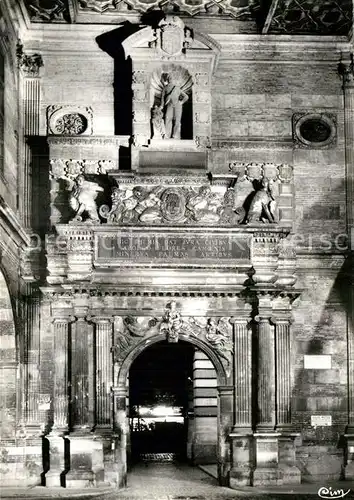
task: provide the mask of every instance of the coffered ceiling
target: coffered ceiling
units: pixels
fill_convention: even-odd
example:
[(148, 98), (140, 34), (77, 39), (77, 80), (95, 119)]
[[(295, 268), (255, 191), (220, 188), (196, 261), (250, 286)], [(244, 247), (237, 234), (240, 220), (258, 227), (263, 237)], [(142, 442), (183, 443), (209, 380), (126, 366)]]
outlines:
[(120, 22), (124, 18), (148, 15), (151, 11), (160, 9), (183, 16), (232, 18), (240, 22), (246, 22), (247, 26), (246, 30), (271, 34), (281, 34), (332, 35), (347, 35), (351, 32), (353, 9), (352, 0), (20, 0), (32, 23), (111, 23), (115, 15)]

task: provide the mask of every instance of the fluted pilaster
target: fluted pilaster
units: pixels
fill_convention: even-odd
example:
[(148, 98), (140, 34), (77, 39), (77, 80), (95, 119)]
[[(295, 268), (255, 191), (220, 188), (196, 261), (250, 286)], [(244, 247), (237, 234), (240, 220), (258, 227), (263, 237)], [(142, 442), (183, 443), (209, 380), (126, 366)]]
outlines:
[(258, 413), (257, 424), (257, 429), (261, 431), (274, 430), (275, 424), (275, 356), (274, 341), (272, 328), (268, 317), (257, 316), (255, 319), (257, 323), (258, 357), (257, 378)]
[(38, 395), (40, 391), (39, 386), (39, 367), (40, 345), (39, 312), (39, 297), (33, 296), (27, 300), (27, 304), (26, 318), (27, 318), (26, 326), (27, 346), (26, 344), (27, 372), (27, 394), (26, 417), (26, 424), (28, 425), (39, 424), (38, 403)]
[(252, 372), (252, 335), (251, 331), (248, 327), (248, 322), (244, 319), (236, 319), (233, 321), (234, 325), (234, 386), (235, 390), (234, 405), (234, 431), (244, 430), (249, 431), (252, 425)]
[[(43, 64), (42, 57), (38, 54), (27, 55), (23, 52), (23, 48), (21, 45), (18, 49), (18, 61), (22, 83), (20, 89), (21, 125), (24, 138), (39, 136), (40, 102), (40, 76), (39, 69)], [(22, 156), (23, 164), (21, 184), (22, 190), (20, 198), (20, 210), (23, 215), (25, 226), (31, 227), (32, 205), (32, 169), (31, 152), (29, 146), (26, 141), (22, 145)]]
[(344, 109), (345, 127), (345, 149), (346, 171), (347, 200), (347, 216), (348, 228), (352, 231), (354, 220), (354, 209), (353, 205), (354, 201), (354, 71), (353, 60), (352, 63), (345, 67), (345, 71), (343, 75)]
[(291, 368), (290, 345), (290, 319), (282, 319), (272, 318), (272, 322), (275, 326), (275, 342), (276, 364), (276, 423), (277, 429), (286, 428), (291, 425), (291, 414), (290, 410), (291, 392)]
[(92, 391), (92, 365), (93, 357), (89, 355), (93, 344), (89, 342), (89, 330), (91, 327), (84, 317), (78, 317), (76, 322), (73, 326), (72, 331), (71, 356), (71, 422), (73, 430), (92, 428), (94, 423), (91, 409), (90, 398)]
[(111, 401), (112, 371), (112, 355), (111, 351), (112, 343), (112, 337), (113, 333), (112, 326), (113, 319), (109, 318), (95, 318), (92, 320), (95, 324), (96, 332), (96, 425), (99, 427), (111, 427), (112, 421)]
[(68, 364), (69, 344), (69, 323), (74, 319), (70, 317), (61, 317), (53, 319), (54, 352), (55, 352), (54, 361), (55, 365), (54, 378), (54, 396), (53, 401), (54, 419), (53, 430), (62, 431), (68, 430), (68, 376), (69, 368)]

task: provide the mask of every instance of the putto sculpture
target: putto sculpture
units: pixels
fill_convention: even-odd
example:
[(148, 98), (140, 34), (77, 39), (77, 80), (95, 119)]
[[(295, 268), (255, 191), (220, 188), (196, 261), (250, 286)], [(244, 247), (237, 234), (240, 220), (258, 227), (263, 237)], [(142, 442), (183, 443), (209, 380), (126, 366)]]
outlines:
[(69, 205), (74, 210), (75, 214), (71, 221), (82, 222), (83, 220), (83, 216), (86, 215), (86, 221), (95, 222), (100, 222), (97, 207), (96, 200), (98, 193), (103, 191), (103, 188), (95, 182), (89, 181), (86, 180), (83, 175), (78, 175), (74, 181), (69, 197)]
[(246, 224), (262, 221), (262, 222), (277, 223), (276, 208), (276, 202), (272, 191), (272, 187), (271, 182), (265, 178), (261, 181), (259, 189), (255, 193), (250, 205), (245, 221)]

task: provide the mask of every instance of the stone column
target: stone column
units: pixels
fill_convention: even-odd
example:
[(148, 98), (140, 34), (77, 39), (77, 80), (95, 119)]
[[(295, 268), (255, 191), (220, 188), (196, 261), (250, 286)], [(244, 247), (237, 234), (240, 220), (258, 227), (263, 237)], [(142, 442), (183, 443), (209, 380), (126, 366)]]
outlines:
[(276, 374), (276, 426), (277, 430), (289, 430), (291, 423), (290, 405), (291, 389), (291, 368), (290, 345), (290, 319), (279, 319), (272, 317), (271, 320), (274, 325), (275, 331)]
[(90, 411), (90, 406), (89, 397), (92, 390), (93, 380), (90, 380), (90, 365), (93, 366), (93, 358), (88, 355), (92, 345), (89, 344), (89, 330), (90, 326), (87, 322), (85, 317), (78, 317), (73, 326), (71, 342), (71, 426), (73, 431), (91, 430), (94, 424), (93, 416)]
[(230, 435), (232, 442), (232, 468), (230, 474), (230, 486), (234, 487), (251, 484), (252, 465), (252, 439), (253, 435), (252, 430), (252, 334), (246, 319), (234, 319), (234, 392), (234, 422), (233, 429)]
[(258, 411), (255, 437), (256, 466), (253, 476), (253, 486), (278, 484), (279, 471), (278, 470), (278, 439), (281, 434), (274, 431), (276, 423), (275, 412), (275, 349), (273, 329), (270, 323), (270, 316), (266, 315), (261, 315), (254, 317), (257, 324), (257, 395)]
[(112, 370), (112, 354), (111, 350), (112, 346), (112, 337), (113, 333), (112, 326), (113, 319), (109, 318), (94, 318), (93, 321), (96, 326), (96, 428), (112, 428), (112, 411), (111, 407), (112, 393), (111, 391), (113, 374)]
[(67, 437), (70, 447), (70, 471), (65, 475), (66, 487), (71, 488), (81, 488), (94, 485), (95, 481), (94, 464), (95, 456), (97, 456), (97, 447), (94, 442), (93, 436), (91, 432), (94, 426), (94, 375), (93, 371), (94, 361), (93, 351), (94, 345), (92, 331), (93, 333), (93, 325), (89, 324), (85, 316), (77, 316), (76, 322), (72, 325), (71, 340), (71, 404), (70, 427), (72, 431)]
[(124, 385), (120, 385), (113, 388), (114, 398), (114, 431), (117, 438), (115, 444), (115, 459), (117, 478), (117, 484), (120, 488), (126, 486), (127, 478), (127, 435), (129, 431), (129, 422), (126, 409), (127, 393), (127, 387)]
[(276, 380), (276, 428), (281, 434), (278, 440), (278, 445), (279, 449), (278, 456), (279, 467), (282, 472), (282, 482), (285, 484), (299, 484), (301, 481), (301, 475), (300, 471), (296, 466), (296, 457), (295, 440), (299, 433), (292, 432), (291, 415), (291, 349), (290, 326), (292, 322), (290, 318), (278, 318), (272, 317), (270, 321), (274, 324), (275, 332)]
[(69, 323), (74, 319), (70, 317), (58, 317), (53, 320), (54, 358), (54, 383), (53, 406), (53, 426), (50, 434), (46, 436), (49, 442), (50, 468), (45, 477), (47, 487), (65, 486), (65, 445), (64, 436), (68, 429), (69, 423), (68, 418), (69, 414), (68, 385), (68, 378), (69, 368), (68, 363), (69, 343)]
[(27, 430), (31, 433), (30, 429), (32, 428), (35, 433), (35, 429), (39, 427), (41, 423), (39, 419), (38, 408), (38, 397), (40, 390), (39, 363), (40, 347), (40, 337), (39, 316), (40, 312), (39, 301), (39, 297), (32, 296), (28, 298), (26, 306), (27, 310), (26, 315), (27, 320), (26, 323), (27, 343), (26, 347), (27, 369), (27, 387), (26, 422)]
[(43, 61), (40, 54), (28, 54), (24, 53), (22, 44), (18, 44), (17, 50), (18, 62), (20, 70), (21, 82), (19, 94), (20, 102), (20, 115), (22, 135), (25, 139), (22, 145), (20, 157), (23, 163), (23, 169), (21, 169), (19, 205), (20, 214), (21, 213), (26, 227), (31, 227), (32, 205), (32, 186), (31, 153), (30, 148), (26, 141), (28, 137), (39, 136), (40, 98), (40, 76), (39, 71), (41, 66), (43, 66)]
[(225, 486), (229, 486), (229, 481), (231, 465), (231, 449), (229, 436), (233, 423), (233, 396), (234, 388), (231, 386), (219, 386), (218, 391), (218, 451), (217, 455), (218, 477), (220, 485)]
[(257, 375), (257, 396), (258, 406), (257, 431), (266, 432), (270, 432), (274, 431), (276, 422), (275, 417), (275, 349), (273, 333), (269, 317), (256, 316), (255, 320), (258, 324), (257, 333), (258, 358)]

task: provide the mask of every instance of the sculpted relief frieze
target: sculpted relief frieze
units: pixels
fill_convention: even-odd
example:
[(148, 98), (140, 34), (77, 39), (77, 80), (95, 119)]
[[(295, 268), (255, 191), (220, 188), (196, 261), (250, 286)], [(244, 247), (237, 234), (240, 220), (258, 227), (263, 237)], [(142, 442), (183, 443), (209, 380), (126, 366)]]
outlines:
[[(110, 181), (108, 176), (101, 174), (110, 173), (113, 166), (108, 162), (56, 160), (51, 162), (52, 176), (56, 179), (65, 181), (66, 205), (72, 212), (66, 222), (78, 222), (126, 226), (185, 225), (217, 225), (228, 226), (291, 223), (293, 198), (292, 189), (292, 168), (287, 165), (259, 164), (232, 164), (228, 175), (201, 175), (192, 177), (170, 176), (166, 175), (160, 176), (132, 174), (114, 174)], [(98, 203), (102, 199), (110, 199), (110, 203)]]
[(210, 183), (199, 181), (199, 185), (188, 186), (187, 181), (185, 186), (180, 185), (173, 187), (160, 184), (149, 186), (143, 184), (138, 185), (122, 182), (112, 189), (111, 200), (111, 206), (105, 205), (101, 206), (99, 210), (100, 216), (110, 224), (128, 225), (183, 224), (212, 225), (216, 224), (229, 225), (264, 223), (277, 224), (280, 219), (279, 205), (282, 201), (282, 183), (290, 183), (292, 178), (292, 171), (290, 167), (283, 165), (255, 165), (233, 164), (231, 168), (234, 176), (224, 177), (224, 185), (218, 185), (217, 178)]
[(114, 345), (112, 350), (115, 363), (121, 363), (129, 352), (143, 340), (155, 335), (162, 336), (169, 342), (176, 343), (180, 340), (180, 334), (184, 337), (194, 337), (208, 345), (219, 355), (223, 363), (227, 366), (231, 366), (231, 358), (233, 351), (232, 326), (230, 322), (230, 317), (189, 317), (182, 316), (180, 309), (180, 305), (173, 300), (166, 305), (164, 316), (158, 318), (154, 317), (137, 317), (133, 316), (121, 317), (116, 317), (115, 324)]

